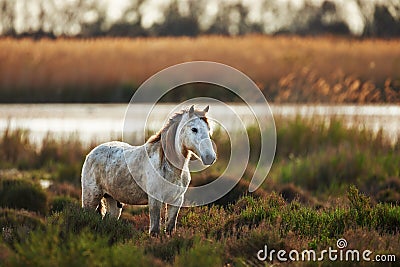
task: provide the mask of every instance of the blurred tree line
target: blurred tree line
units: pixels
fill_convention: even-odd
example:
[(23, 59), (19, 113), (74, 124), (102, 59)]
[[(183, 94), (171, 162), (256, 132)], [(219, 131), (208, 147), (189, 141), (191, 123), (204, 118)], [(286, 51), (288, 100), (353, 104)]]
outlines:
[(400, 37), (400, 0), (377, 1), (373, 0), (353, 0), (337, 2), (336, 0), (321, 0), (319, 4), (315, 1), (308, 0), (298, 1), (259, 0), (249, 4), (250, 1), (184, 0), (161, 1), (161, 5), (149, 0), (127, 0), (125, 6), (118, 11), (119, 15), (115, 17), (110, 16), (110, 10), (115, 3), (111, 0), (0, 0), (0, 36), (41, 38), (46, 37), (55, 38), (60, 36), (73, 37), (124, 36), (130, 37), (143, 36), (195, 36), (201, 34), (242, 35), (252, 33), (277, 34), (290, 34), (313, 35), (324, 33), (370, 37)]

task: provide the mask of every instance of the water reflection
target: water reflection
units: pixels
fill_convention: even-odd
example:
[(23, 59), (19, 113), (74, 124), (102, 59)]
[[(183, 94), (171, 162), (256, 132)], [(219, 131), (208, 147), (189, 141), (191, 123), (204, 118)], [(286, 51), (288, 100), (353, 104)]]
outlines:
[[(121, 136), (126, 108), (126, 104), (13, 104), (9, 105), (0, 105), (0, 133), (8, 127), (12, 129), (21, 128), (29, 130), (32, 141), (39, 142), (50, 132), (56, 137), (66, 137), (74, 135), (86, 143), (92, 142), (100, 142), (112, 139), (119, 139)], [(357, 125), (374, 131), (383, 130), (384, 136), (388, 138), (393, 142), (400, 137), (400, 105), (313, 105), (273, 104), (271, 108), (275, 117), (292, 118), (297, 116), (320, 119), (328, 121), (333, 117), (339, 117), (346, 125), (351, 126)], [(147, 122), (147, 127), (154, 132), (159, 129), (176, 105), (170, 104), (162, 104), (155, 107)], [(234, 110), (243, 121), (245, 125), (252, 125), (255, 121), (250, 109), (246, 106), (241, 104), (230, 104)], [(217, 121), (229, 124), (235, 120), (225, 113), (222, 105), (213, 105), (208, 115)], [(143, 122), (147, 117), (143, 110), (146, 104), (139, 104), (134, 107), (136, 111), (134, 121)], [(143, 129), (139, 129), (134, 122), (130, 127), (131, 133), (139, 137), (143, 135)], [(263, 106), (254, 106), (258, 111), (267, 113)]]

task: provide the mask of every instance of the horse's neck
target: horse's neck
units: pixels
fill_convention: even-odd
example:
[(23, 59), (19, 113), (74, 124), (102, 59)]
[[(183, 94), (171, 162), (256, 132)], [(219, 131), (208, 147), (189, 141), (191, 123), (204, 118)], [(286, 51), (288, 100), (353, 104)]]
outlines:
[(160, 141), (153, 143), (146, 143), (146, 149), (148, 154), (158, 154), (158, 157), (160, 161), (160, 167), (162, 168), (164, 167), (166, 171), (172, 174), (172, 173), (179, 174), (184, 170), (188, 170), (188, 166), (190, 158), (188, 154), (186, 158), (185, 158), (174, 150), (169, 150), (168, 149), (169, 153), (167, 156), (167, 152), (165, 147), (163, 147), (161, 140)]
[(185, 156), (184, 158), (180, 151), (178, 153), (175, 149), (173, 152), (173, 154), (169, 155), (164, 154), (162, 157), (164, 162), (163, 163), (167, 165), (174, 173), (179, 174), (184, 170), (188, 169), (189, 157), (189, 155), (187, 155), (185, 159)]
[[(178, 153), (175, 149), (172, 154), (167, 155), (165, 150), (162, 149), (158, 150), (162, 153), (164, 153), (159, 157), (163, 160), (161, 162), (162, 166), (161, 167), (164, 173), (164, 175), (166, 179), (171, 181), (172, 182), (176, 180), (176, 179), (180, 180), (181, 177), (183, 172), (188, 172), (189, 170), (189, 163), (190, 157), (189, 152), (185, 159), (179, 150), (179, 152)], [(161, 146), (161, 142), (158, 144)]]

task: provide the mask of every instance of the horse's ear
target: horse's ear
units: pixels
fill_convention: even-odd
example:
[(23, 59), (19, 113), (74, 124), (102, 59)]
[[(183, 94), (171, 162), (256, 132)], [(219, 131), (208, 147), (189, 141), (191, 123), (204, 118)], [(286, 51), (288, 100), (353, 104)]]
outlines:
[(204, 108), (203, 112), (206, 113), (209, 111), (209, 105), (207, 105), (205, 109)]
[(194, 105), (192, 105), (189, 110), (189, 117), (191, 117), (194, 113)]

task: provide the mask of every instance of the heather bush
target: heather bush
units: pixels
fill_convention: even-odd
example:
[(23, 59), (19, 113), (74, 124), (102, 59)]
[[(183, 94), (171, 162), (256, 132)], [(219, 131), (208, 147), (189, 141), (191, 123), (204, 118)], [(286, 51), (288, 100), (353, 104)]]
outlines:
[(47, 210), (47, 194), (41, 189), (39, 185), (29, 181), (20, 179), (0, 179), (0, 207), (5, 207), (19, 209), (25, 209), (31, 211), (37, 212), (42, 214), (46, 214)]

